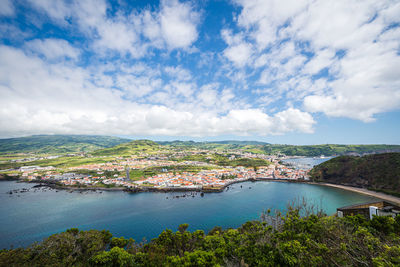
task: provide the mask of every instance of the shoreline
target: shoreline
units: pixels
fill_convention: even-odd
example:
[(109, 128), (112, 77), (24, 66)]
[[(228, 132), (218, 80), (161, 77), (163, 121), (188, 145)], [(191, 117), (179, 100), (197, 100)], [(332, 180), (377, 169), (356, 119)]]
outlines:
[(324, 186), (326, 186), (344, 190), (366, 195), (398, 204), (400, 205), (400, 198), (395, 196), (362, 188), (345, 185), (327, 183), (311, 182), (312, 181), (282, 179), (266, 178), (251, 178), (243, 180), (237, 181), (233, 181), (221, 187), (192, 188), (168, 187), (170, 188), (140, 187), (136, 188), (118, 187), (113, 187), (109, 188), (103, 187), (77, 187), (61, 186), (57, 184), (47, 181), (27, 181), (15, 179), (19, 183), (33, 183), (38, 184), (60, 190), (79, 191), (117, 191), (130, 193), (153, 192), (158, 192), (162, 193), (171, 192), (188, 192), (217, 193), (223, 192), (225, 189), (231, 185), (240, 183), (249, 182), (265, 181), (270, 182), (279, 182), (300, 183)]
[[(133, 188), (123, 187), (97, 187), (93, 186), (81, 187), (66, 186), (58, 184), (54, 181), (32, 180), (31, 181), (18, 179), (8, 180), (11, 181), (15, 181), (18, 183), (30, 183), (48, 187), (59, 190), (76, 191), (120, 191), (130, 193), (153, 192), (158, 192), (162, 193), (171, 192), (191, 192), (214, 193), (218, 193), (222, 192), (231, 185), (241, 183), (247, 182), (268, 181), (282, 182), (299, 183), (307, 183), (307, 181), (301, 181), (285, 179), (263, 178), (250, 178), (237, 181), (232, 181), (228, 183), (223, 186), (213, 187), (214, 186), (207, 187), (207, 186), (200, 188), (171, 187), (137, 187)], [(0, 180), (1, 181), (7, 181), (5, 180)]]
[(340, 189), (354, 192), (370, 196), (387, 201), (392, 202), (395, 204), (400, 204), (400, 198), (398, 197), (383, 193), (369, 190), (364, 188), (360, 188), (351, 186), (335, 184), (327, 183), (323, 183), (309, 182), (309, 184), (312, 184), (326, 186)]

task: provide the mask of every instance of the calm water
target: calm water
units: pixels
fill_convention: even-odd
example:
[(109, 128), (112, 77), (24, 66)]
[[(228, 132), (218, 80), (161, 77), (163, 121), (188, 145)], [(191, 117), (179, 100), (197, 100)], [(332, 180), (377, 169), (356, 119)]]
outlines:
[(85, 193), (49, 190), (42, 190), (10, 195), (5, 192), (13, 189), (22, 188), (31, 188), (34, 184), (18, 183), (3, 180), (0, 184), (0, 248), (26, 246), (35, 241), (39, 241), (52, 234), (64, 231), (69, 228), (76, 227), (83, 230), (92, 229), (108, 229), (116, 236), (132, 237), (138, 241), (145, 237), (149, 240), (157, 236), (165, 228), (176, 230), (180, 223), (189, 223), (189, 230), (202, 229), (206, 231), (218, 225), (225, 228), (236, 227), (249, 220), (258, 219), (262, 211), (268, 209), (284, 209), (287, 202), (297, 197), (304, 196), (316, 203), (321, 203), (324, 210), (329, 214), (333, 214), (337, 207), (373, 200), (370, 197), (338, 189), (315, 185), (272, 182), (249, 182), (232, 185), (230, 189), (222, 193), (205, 194), (202, 198), (199, 194), (195, 197), (171, 198), (175, 195), (180, 195), (184, 193), (144, 193), (132, 194), (121, 192)]
[(309, 157), (305, 157), (303, 158), (289, 158), (282, 161), (289, 163), (290, 163), (296, 166), (306, 168), (311, 168), (316, 165), (320, 164), (332, 158), (333, 157), (321, 158), (315, 158)]

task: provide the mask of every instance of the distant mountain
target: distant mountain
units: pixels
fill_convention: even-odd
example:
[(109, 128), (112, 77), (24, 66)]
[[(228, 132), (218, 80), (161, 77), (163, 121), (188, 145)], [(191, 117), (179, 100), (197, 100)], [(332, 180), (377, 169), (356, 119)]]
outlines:
[[(232, 150), (236, 149), (247, 152), (271, 154), (284, 154), (290, 156), (317, 156), (324, 155), (328, 156), (339, 155), (344, 155), (395, 152), (400, 152), (400, 145), (338, 145), (332, 144), (303, 146), (272, 144), (256, 141), (241, 141), (233, 140), (200, 142), (190, 141), (159, 141), (155, 142), (147, 140), (137, 140), (129, 146), (122, 145), (133, 141), (130, 139), (108, 136), (86, 135), (35, 135), (27, 137), (0, 139), (0, 153), (16, 153), (21, 152), (25, 153), (29, 152), (40, 153), (58, 153), (95, 152), (99, 155), (105, 154), (111, 156), (114, 150), (117, 155), (122, 154), (126, 155), (130, 151), (137, 152), (141, 149), (143, 151), (154, 151), (155, 149), (166, 149), (170, 148), (181, 149), (191, 149)], [(160, 144), (166, 148), (160, 148)]]
[(130, 139), (130, 142), (117, 145), (113, 147), (97, 150), (91, 153), (94, 156), (120, 156), (136, 154), (141, 153), (149, 153), (156, 152), (163, 149), (159, 144), (153, 141), (149, 140), (139, 140), (131, 141)]
[(177, 140), (173, 141), (157, 141), (158, 144), (175, 148), (190, 149), (197, 148), (195, 149), (214, 150), (236, 150), (234, 149), (241, 150), (246, 152), (259, 153), (264, 153), (262, 149), (261, 149), (263, 145), (267, 144), (267, 143), (255, 141), (211, 141), (207, 142), (207, 141), (202, 142), (188, 141), (182, 141)]
[(306, 145), (302, 146), (290, 145), (268, 144), (263, 147), (263, 150), (268, 154), (274, 154), (281, 153), (290, 156), (318, 156), (323, 155), (327, 156), (346, 155), (359, 155), (375, 153), (400, 152), (400, 145), (343, 145), (335, 144), (313, 145)]
[(154, 141), (157, 143), (161, 145), (179, 146), (195, 146), (199, 144), (200, 144), (200, 142), (190, 141), (185, 141), (175, 140), (173, 141)]
[(188, 148), (211, 149), (240, 149), (249, 152), (271, 154), (284, 154), (288, 156), (319, 156), (323, 155), (327, 156), (348, 155), (359, 155), (375, 153), (400, 152), (400, 145), (343, 145), (335, 144), (313, 145), (290, 145), (272, 144), (256, 141), (213, 141), (205, 142), (183, 141), (175, 140), (177, 141), (157, 141), (158, 144), (165, 145), (177, 148)]
[(228, 140), (224, 141), (220, 141), (206, 142), (209, 143), (224, 144), (241, 145), (264, 145), (269, 144), (269, 143), (257, 141), (243, 141), (231, 140)]
[(25, 153), (29, 152), (42, 153), (64, 153), (87, 152), (93, 151), (98, 149), (111, 147), (123, 143), (129, 142), (132, 140), (117, 137), (89, 135), (35, 135), (33, 136), (16, 138), (0, 139), (0, 153)]
[(382, 154), (367, 155), (362, 157), (352, 156), (342, 156), (334, 158), (316, 166), (310, 171), (311, 179), (317, 181), (362, 187), (389, 193), (395, 193), (400, 194), (400, 153), (384, 153)]
[(185, 146), (201, 146), (211, 144), (220, 144), (239, 145), (264, 145), (269, 143), (257, 141), (243, 141), (233, 140), (213, 141), (196, 142), (194, 141), (182, 141), (176, 140), (174, 141), (155, 141), (158, 143), (162, 145), (173, 145), (180, 146), (178, 145)]

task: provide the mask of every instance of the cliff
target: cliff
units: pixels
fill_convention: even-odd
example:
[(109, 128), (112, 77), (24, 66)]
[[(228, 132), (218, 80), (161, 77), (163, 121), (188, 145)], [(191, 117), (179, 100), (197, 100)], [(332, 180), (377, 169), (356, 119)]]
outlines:
[(385, 153), (381, 154), (374, 154), (361, 157), (353, 156), (343, 156), (337, 157), (316, 166), (310, 171), (310, 176), (313, 181), (355, 186), (390, 193), (400, 194), (400, 153)]

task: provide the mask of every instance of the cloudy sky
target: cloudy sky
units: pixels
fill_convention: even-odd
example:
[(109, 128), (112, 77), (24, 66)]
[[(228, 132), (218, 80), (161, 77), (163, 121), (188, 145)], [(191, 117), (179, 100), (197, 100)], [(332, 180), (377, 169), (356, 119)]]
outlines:
[(147, 1), (126, 1), (79, 0), (73, 1), (33, 0), (20, 1), (0, 0), (0, 138), (38, 134), (101, 134), (165, 140), (179, 139), (212, 140), (230, 139), (259, 140), (275, 143), (308, 144), (327, 143), (400, 143), (400, 0), (312, 0), (308, 1), (288, 0), (179, 1), (175, 0)]

